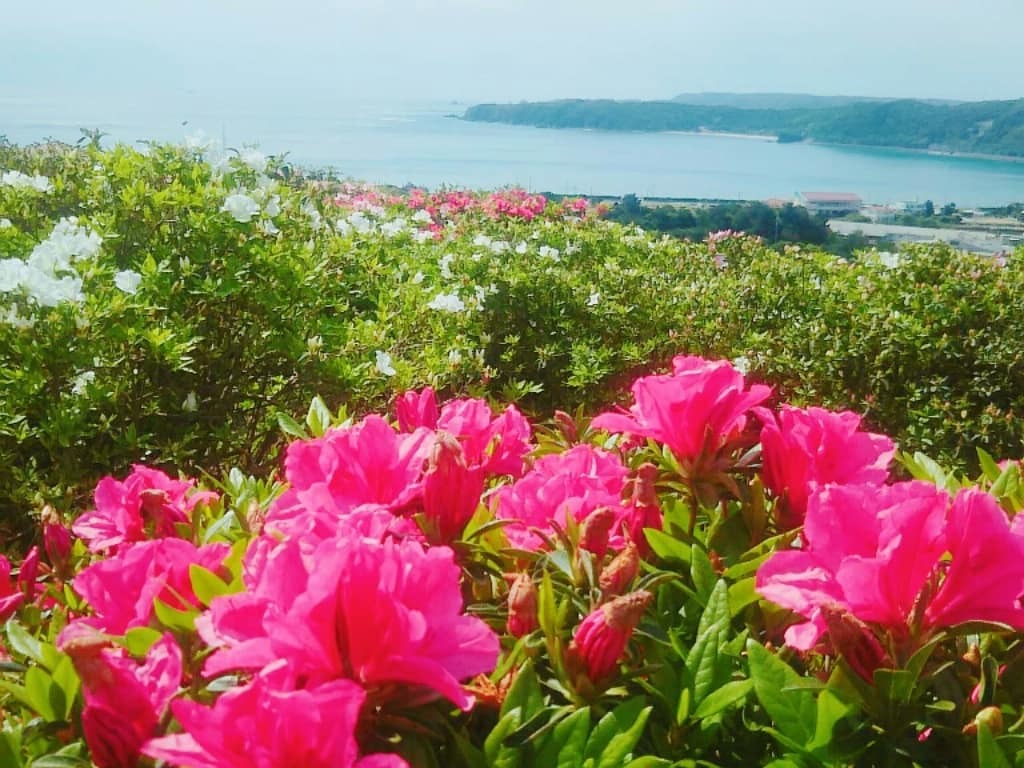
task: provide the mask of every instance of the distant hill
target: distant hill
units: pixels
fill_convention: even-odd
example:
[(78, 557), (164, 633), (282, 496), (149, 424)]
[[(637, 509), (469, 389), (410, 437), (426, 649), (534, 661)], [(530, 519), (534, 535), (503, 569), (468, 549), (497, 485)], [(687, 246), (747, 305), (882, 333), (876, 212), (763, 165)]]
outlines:
[(829, 96), (789, 93), (739, 93), (719, 92), (682, 93), (671, 100), (675, 102), (699, 106), (709, 106), (732, 107), (743, 109), (814, 109), (839, 107), (857, 103), (890, 101), (890, 99), (875, 97), (855, 97), (839, 95)]
[[(480, 104), (467, 109), (462, 119), (549, 128), (582, 128), (625, 131), (709, 131), (769, 135), (788, 142), (803, 141), (1024, 157), (1024, 100), (950, 103), (940, 103), (918, 100), (859, 100), (831, 106), (772, 108), (751, 106), (756, 102), (749, 98), (747, 107), (660, 101), (567, 100), (510, 104)], [(794, 96), (805, 99), (852, 98), (765, 94), (763, 98), (783, 100)], [(717, 95), (736, 99), (746, 95)]]

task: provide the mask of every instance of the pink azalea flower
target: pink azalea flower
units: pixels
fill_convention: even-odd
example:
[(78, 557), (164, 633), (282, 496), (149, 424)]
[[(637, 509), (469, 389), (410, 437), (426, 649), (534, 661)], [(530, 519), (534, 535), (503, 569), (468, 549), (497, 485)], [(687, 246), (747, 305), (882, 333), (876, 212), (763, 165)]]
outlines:
[(447, 403), (441, 410), (435, 429), (453, 434), (463, 446), (468, 464), (483, 466), (487, 474), (521, 476), (524, 468), (524, 458), (530, 451), (531, 428), (528, 421), (515, 406), (511, 404), (496, 418), (487, 402), (481, 399), (458, 399)]
[(669, 447), (681, 461), (691, 462), (703, 455), (715, 452), (745, 431), (749, 411), (766, 400), (772, 392), (768, 386), (754, 385), (747, 389), (742, 375), (727, 361), (709, 361), (699, 357), (679, 357), (673, 359), (673, 374), (643, 377), (636, 380), (632, 387), (635, 403), (627, 413), (606, 412), (591, 421), (592, 428), (651, 438)]
[(24, 594), (19, 585), (10, 578), (12, 567), (10, 561), (0, 554), (0, 623), (4, 622), (14, 614), (24, 601)]
[(928, 483), (909, 482), (888, 486), (828, 486), (811, 494), (804, 526), (804, 549), (776, 553), (757, 570), (757, 590), (764, 597), (803, 616), (807, 621), (787, 629), (786, 643), (803, 651), (814, 647), (827, 630), (826, 613), (845, 614), (888, 633), (896, 643), (917, 643), (932, 631), (970, 621), (997, 622), (1024, 628), (1024, 611), (1017, 600), (1024, 591), (1024, 538), (1011, 530), (1010, 523), (994, 499), (978, 490), (962, 490), (950, 507), (948, 495)]
[(73, 588), (92, 606), (93, 615), (81, 621), (100, 630), (116, 635), (124, 634), (129, 628), (148, 625), (153, 614), (153, 601), (158, 598), (177, 610), (199, 605), (191, 586), (189, 566), (194, 563), (215, 572), (231, 550), (226, 544), (216, 543), (197, 548), (189, 542), (181, 539), (160, 539), (155, 541), (138, 543), (124, 548), (111, 558), (94, 563), (79, 573), (72, 583)]
[(400, 430), (406, 433), (411, 432), (420, 427), (435, 429), (439, 415), (439, 409), (435, 391), (429, 386), (418, 392), (411, 390), (407, 391), (396, 399), (395, 408)]
[(100, 552), (153, 537), (176, 537), (176, 524), (189, 522), (192, 510), (199, 503), (217, 499), (217, 494), (210, 492), (192, 492), (194, 481), (173, 480), (161, 471), (141, 465), (135, 465), (131, 474), (123, 482), (108, 476), (99, 481), (94, 493), (95, 509), (80, 516), (72, 528), (75, 534), (86, 542), (91, 551)]
[(172, 635), (167, 633), (150, 648), (143, 663), (139, 664), (122, 650), (105, 647), (110, 642), (101, 636), (89, 637), (80, 633), (61, 648), (70, 655), (81, 680), (85, 706), (82, 715), (82, 729), (94, 763), (100, 768), (134, 768), (138, 765), (143, 745), (155, 735), (169, 703), (179, 689), (182, 676), (182, 654)]
[[(260, 603), (237, 599), (222, 610), (221, 597), (213, 602), (203, 636), (226, 643), (226, 650), (217, 650), (207, 665), (207, 674), (229, 668), (228, 663), (251, 669), (261, 665), (269, 658), (287, 658), (312, 685), (344, 677), (370, 688), (390, 683), (404, 683), (441, 694), (465, 710), (473, 703), (459, 682), (493, 669), (499, 650), (498, 638), (482, 620), (463, 615), (460, 572), (449, 547), (435, 547), (425, 550), (417, 541), (374, 540), (351, 535), (321, 542), (309, 555), (287, 551), (301, 547), (300, 542), (286, 542), (273, 552), (282, 564), (279, 584), (267, 584), (255, 594)], [(232, 653), (232, 645), (246, 641), (253, 652), (246, 658)], [(218, 657), (226, 653), (229, 663)]]
[(851, 411), (835, 412), (815, 407), (804, 410), (784, 405), (776, 418), (765, 421), (761, 433), (764, 467), (763, 478), (767, 488), (784, 500), (779, 516), (779, 527), (790, 528), (800, 525), (806, 512), (808, 496), (814, 484), (882, 484), (887, 478), (889, 464), (895, 453), (895, 446), (888, 436), (859, 431), (861, 418)]
[(227, 691), (210, 708), (185, 699), (173, 702), (172, 711), (186, 732), (150, 740), (143, 750), (146, 755), (171, 765), (194, 768), (409, 768), (407, 762), (395, 755), (377, 754), (360, 759), (355, 731), (366, 694), (359, 686), (347, 680), (336, 680), (308, 690), (294, 690), (294, 682), (285, 662), (277, 662), (256, 676), (248, 685)]
[(266, 521), (269, 528), (286, 533), (301, 530), (317, 529), (323, 537), (332, 536), (340, 518), (367, 508), (398, 511), (418, 501), (422, 493), (421, 475), (432, 446), (432, 431), (421, 427), (408, 434), (399, 434), (380, 416), (372, 415), (353, 427), (329, 430), (322, 438), (290, 443), (285, 460), (286, 477), (292, 487), (269, 509)]
[(608, 542), (616, 550), (623, 546), (622, 525), (629, 513), (621, 500), (628, 471), (615, 455), (584, 443), (563, 453), (546, 455), (537, 460), (532, 470), (512, 485), (503, 487), (497, 494), (497, 518), (514, 521), (503, 528), (510, 543), (517, 548), (535, 550), (545, 545), (543, 538), (530, 530), (535, 529), (550, 536), (556, 534), (553, 523), (564, 529), (568, 514), (580, 523), (600, 508), (611, 509), (615, 516)]
[(1024, 590), (1024, 536), (1010, 524), (1004, 511), (993, 497), (977, 489), (964, 489), (959, 492), (951, 508), (946, 530), (946, 543), (950, 556), (949, 564), (940, 566), (945, 570), (941, 584), (925, 613), (925, 626), (946, 627), (973, 621), (986, 621), (1005, 624), (1018, 629), (1024, 628), (1024, 612), (1020, 600)]

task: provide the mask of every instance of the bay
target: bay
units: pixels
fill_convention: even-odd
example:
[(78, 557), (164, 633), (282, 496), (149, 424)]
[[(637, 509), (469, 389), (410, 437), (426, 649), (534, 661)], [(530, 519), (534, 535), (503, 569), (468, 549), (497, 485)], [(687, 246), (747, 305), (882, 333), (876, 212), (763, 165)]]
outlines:
[(99, 129), (110, 136), (104, 142), (177, 141), (200, 130), (234, 147), (257, 143), (266, 154), (287, 152), (290, 159), (306, 167), (331, 168), (349, 177), (379, 183), (434, 187), (446, 185), (488, 189), (509, 185), (568, 194), (727, 199), (791, 198), (800, 191), (847, 191), (877, 203), (931, 199), (939, 205), (953, 201), (960, 207), (1001, 205), (1024, 200), (1024, 163), (984, 158), (953, 157), (901, 150), (800, 144), (781, 144), (757, 139), (707, 135), (559, 130), (467, 122), (451, 118), (469, 106), (463, 103), (354, 101), (328, 91), (297, 88), (285, 91), (265, 91), (251, 83), (240, 86), (171, 92), (57, 91), (0, 91), (0, 134), (15, 142), (26, 143), (51, 138), (73, 142), (81, 137), (80, 128)]

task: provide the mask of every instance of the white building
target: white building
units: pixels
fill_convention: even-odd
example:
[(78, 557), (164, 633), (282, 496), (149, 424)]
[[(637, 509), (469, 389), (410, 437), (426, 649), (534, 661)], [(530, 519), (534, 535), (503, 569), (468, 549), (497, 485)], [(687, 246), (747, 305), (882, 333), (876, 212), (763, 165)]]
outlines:
[(797, 195), (797, 203), (805, 208), (811, 215), (832, 216), (842, 216), (860, 211), (863, 205), (862, 199), (857, 194), (842, 192), (802, 192)]

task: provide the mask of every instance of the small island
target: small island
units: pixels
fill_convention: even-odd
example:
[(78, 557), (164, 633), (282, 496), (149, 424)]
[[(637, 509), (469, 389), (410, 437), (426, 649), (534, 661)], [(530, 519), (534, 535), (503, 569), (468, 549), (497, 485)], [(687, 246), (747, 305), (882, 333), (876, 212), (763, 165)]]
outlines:
[(566, 128), (620, 131), (719, 133), (767, 137), (782, 142), (811, 142), (893, 148), (1011, 158), (1024, 158), (1024, 99), (997, 101), (960, 102), (908, 99), (891, 100), (850, 97), (821, 97), (786, 94), (691, 94), (664, 101), (630, 101), (570, 99), (509, 104), (479, 104), (466, 109), (463, 120), (549, 128)]

